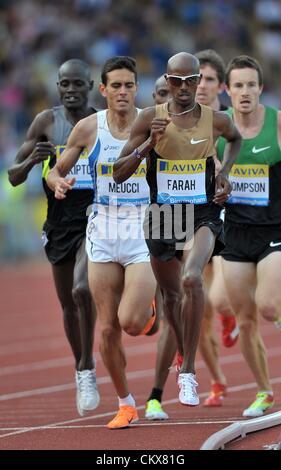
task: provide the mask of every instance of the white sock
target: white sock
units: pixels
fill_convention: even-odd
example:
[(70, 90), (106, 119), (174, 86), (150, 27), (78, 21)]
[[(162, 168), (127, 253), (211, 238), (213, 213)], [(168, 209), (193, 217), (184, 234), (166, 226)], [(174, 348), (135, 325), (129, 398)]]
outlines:
[(131, 406), (135, 407), (135, 401), (132, 395), (130, 393), (128, 396), (124, 398), (119, 398), (118, 396), (119, 406)]

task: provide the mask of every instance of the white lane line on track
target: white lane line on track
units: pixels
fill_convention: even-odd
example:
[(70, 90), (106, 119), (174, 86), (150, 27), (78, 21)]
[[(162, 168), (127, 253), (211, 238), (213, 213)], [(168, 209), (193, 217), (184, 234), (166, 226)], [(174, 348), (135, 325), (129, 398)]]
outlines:
[[(135, 424), (131, 424), (130, 427), (138, 427), (143, 426), (141, 427), (147, 426), (149, 427), (154, 426), (189, 425), (199, 425), (204, 424), (202, 425), (225, 424), (232, 424), (236, 422), (237, 417), (234, 421), (232, 420), (206, 421), (179, 421), (181, 422), (171, 420), (167, 421), (164, 420), (160, 421), (152, 421), (140, 422)], [(51, 429), (49, 430), (68, 429), (77, 429), (100, 428), (105, 428), (105, 424), (94, 424), (92, 425), (79, 425), (71, 426), (67, 425), (63, 426), (42, 426), (39, 430), (46, 430)], [(29, 429), (25, 427), (26, 428), (0, 428), (0, 431), (7, 430), (14, 430), (25, 431)]]
[[(116, 414), (116, 410), (108, 412), (74, 419), (56, 423), (54, 423), (26, 428), (0, 435), (0, 439), (3, 438), (40, 430), (48, 428), (58, 427), (71, 424), (72, 423), (89, 421), (89, 420), (102, 418), (110, 416)], [(242, 390), (255, 389), (256, 387), (256, 382), (249, 383), (237, 386), (229, 387), (227, 391), (234, 393), (244, 391)], [(178, 403), (178, 398), (173, 398), (175, 399), (166, 400), (161, 403), (164, 405)], [(281, 383), (281, 377), (277, 377), (271, 380), (271, 384)], [(233, 422), (244, 420), (240, 415), (239, 416), (232, 418)], [(208, 396), (209, 392), (199, 393), (199, 397), (202, 398)], [(139, 411), (145, 409), (145, 405), (141, 405), (136, 407)], [(146, 424), (153, 426), (157, 425), (157, 422), (152, 422)], [(166, 424), (174, 425), (175, 423), (171, 420)], [(105, 427), (105, 425), (101, 425), (101, 427)], [(161, 421), (158, 425), (163, 423)]]
[[(35, 396), (62, 392), (68, 390), (74, 389), (75, 385), (73, 381), (73, 383), (57, 385), (57, 386), (46, 387), (18, 392), (11, 393), (0, 395), (0, 402), (5, 401), (21, 398), (27, 398), (25, 397)], [(130, 379), (139, 379), (152, 376), (156, 373), (154, 367), (153, 369), (141, 370), (137, 371), (127, 372), (127, 377)], [(243, 361), (243, 357), (241, 353), (237, 354), (231, 355), (220, 359), (220, 364), (231, 364)], [(140, 353), (144, 353), (147, 345), (149, 350), (152, 343), (147, 344), (140, 347), (136, 346), (128, 348), (128, 356), (133, 355)], [(275, 347), (267, 350), (267, 357), (273, 357), (281, 355), (281, 347)], [(100, 385), (107, 384), (111, 382), (110, 376), (97, 377), (97, 383)], [(206, 368), (206, 364), (202, 361), (198, 361), (196, 364), (196, 369), (202, 369)]]

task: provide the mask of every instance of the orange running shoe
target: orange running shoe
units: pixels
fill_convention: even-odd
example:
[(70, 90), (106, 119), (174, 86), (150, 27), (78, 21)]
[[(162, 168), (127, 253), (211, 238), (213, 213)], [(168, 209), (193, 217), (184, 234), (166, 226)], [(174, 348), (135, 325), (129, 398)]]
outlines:
[(226, 385), (224, 385), (219, 383), (215, 383), (211, 385), (211, 390), (210, 394), (205, 400), (203, 404), (203, 406), (208, 407), (217, 407), (222, 406), (224, 397), (227, 395), (227, 390)]
[(110, 429), (119, 429), (126, 428), (130, 426), (130, 424), (135, 423), (139, 421), (138, 413), (136, 408), (132, 406), (120, 406), (117, 415), (106, 425)]
[(152, 302), (151, 306), (152, 310), (152, 314), (148, 321), (147, 322), (144, 328), (140, 334), (143, 335), (144, 335), (148, 334), (154, 325), (154, 324), (156, 320), (156, 309), (155, 298)]
[(239, 333), (239, 328), (236, 323), (236, 319), (234, 315), (229, 316), (225, 317), (225, 316), (221, 314), (220, 317), (223, 329), (222, 330), (222, 341), (224, 346), (227, 347), (232, 347), (237, 341)]

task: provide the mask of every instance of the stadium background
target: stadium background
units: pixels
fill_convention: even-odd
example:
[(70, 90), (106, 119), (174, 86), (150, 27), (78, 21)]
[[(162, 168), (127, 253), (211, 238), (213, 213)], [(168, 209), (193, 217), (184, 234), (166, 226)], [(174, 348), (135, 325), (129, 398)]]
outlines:
[[(167, 59), (176, 52), (185, 51), (193, 53), (206, 48), (213, 48), (221, 54), (226, 63), (235, 55), (245, 53), (254, 56), (260, 61), (264, 71), (265, 87), (261, 102), (281, 108), (281, 2), (277, 0), (198, 0), (194, 1), (170, 0), (87, 0), (0, 0), (0, 201), (0, 261), (10, 263), (36, 256), (44, 257), (40, 237), (41, 228), (46, 209), (41, 184), (41, 168), (34, 167), (27, 182), (16, 188), (9, 186), (6, 170), (12, 163), (29, 125), (37, 113), (58, 103), (56, 87), (58, 65), (70, 58), (81, 58), (91, 65), (96, 87), (90, 101), (99, 109), (105, 106), (98, 92), (101, 66), (106, 59), (114, 55), (132, 55), (137, 61), (140, 85), (137, 104), (141, 107), (150, 105), (152, 101), (151, 95), (155, 79), (164, 72)], [(222, 100), (227, 103), (227, 97), (224, 93)]]

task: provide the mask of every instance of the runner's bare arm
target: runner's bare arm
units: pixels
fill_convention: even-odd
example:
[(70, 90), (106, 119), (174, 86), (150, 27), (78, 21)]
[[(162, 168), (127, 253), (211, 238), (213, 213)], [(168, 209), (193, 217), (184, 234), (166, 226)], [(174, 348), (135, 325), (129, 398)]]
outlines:
[(220, 136), (225, 138), (227, 142), (227, 149), (225, 150), (222, 165), (220, 172), (222, 174), (228, 174), (232, 166), (236, 159), (239, 152), (241, 146), (242, 138), (232, 119), (224, 112), (214, 112), (214, 141)]
[(27, 178), (29, 173), (34, 166), (42, 162), (55, 153), (55, 146), (47, 139), (48, 132), (53, 122), (53, 114), (51, 109), (42, 112), (37, 115), (31, 124), (27, 132), (26, 137), (15, 158), (15, 162), (8, 170), (8, 175), (10, 183), (14, 186), (22, 184)]
[(232, 188), (228, 179), (228, 175), (231, 168), (237, 157), (241, 146), (242, 138), (238, 130), (235, 126), (232, 120), (226, 113), (220, 112), (214, 112), (214, 141), (220, 136), (224, 137), (227, 142), (222, 164), (221, 168), (216, 177), (216, 192), (214, 198), (214, 202), (221, 204), (227, 200)]
[(66, 147), (56, 164), (49, 173), (47, 179), (47, 183), (50, 189), (54, 191), (56, 199), (65, 199), (67, 190), (71, 190), (75, 182), (75, 178), (65, 178), (65, 177), (73, 167), (78, 160), (81, 153), (85, 148), (89, 148), (90, 141), (96, 133), (96, 121), (92, 118), (96, 116), (90, 116), (79, 121), (73, 129), (68, 139)]
[(150, 150), (154, 147), (165, 131), (167, 125), (170, 120), (155, 118), (155, 107), (151, 107), (143, 110), (135, 121), (131, 130), (130, 136), (113, 168), (113, 178), (117, 183), (121, 183), (129, 178), (136, 170), (140, 164), (143, 158), (147, 157)]

